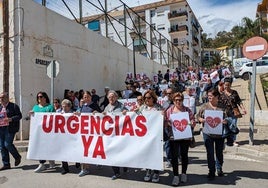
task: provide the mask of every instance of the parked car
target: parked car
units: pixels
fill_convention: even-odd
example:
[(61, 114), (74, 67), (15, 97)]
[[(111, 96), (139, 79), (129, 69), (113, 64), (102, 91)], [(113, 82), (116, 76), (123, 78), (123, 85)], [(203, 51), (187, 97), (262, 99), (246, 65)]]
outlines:
[(243, 65), (244, 64), (249, 62), (252, 61), (246, 58), (235, 58), (237, 59), (233, 59), (233, 64), (232, 62), (234, 76), (236, 78), (240, 77), (239, 76), (239, 71), (240, 69)]
[[(253, 62), (251, 62), (243, 64), (239, 71), (239, 77), (240, 77), (245, 80), (248, 80), (252, 74), (252, 70)], [(256, 65), (256, 74), (259, 74), (268, 73), (268, 59), (260, 59), (262, 60), (257, 60)]]

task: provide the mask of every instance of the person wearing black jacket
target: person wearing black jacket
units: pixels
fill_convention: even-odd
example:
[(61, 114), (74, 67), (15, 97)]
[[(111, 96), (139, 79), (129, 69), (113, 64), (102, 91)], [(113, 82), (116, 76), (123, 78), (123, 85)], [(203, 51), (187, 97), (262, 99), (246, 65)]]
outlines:
[(18, 105), (9, 101), (9, 96), (7, 92), (4, 92), (0, 94), (0, 147), (3, 165), (0, 169), (1, 170), (6, 170), (11, 168), (10, 161), (9, 152), (14, 157), (15, 161), (15, 166), (19, 165), (21, 161), (21, 156), (16, 148), (13, 143), (13, 142), (16, 132), (18, 132), (20, 127), (20, 121), (22, 117), (22, 115), (20, 109)]

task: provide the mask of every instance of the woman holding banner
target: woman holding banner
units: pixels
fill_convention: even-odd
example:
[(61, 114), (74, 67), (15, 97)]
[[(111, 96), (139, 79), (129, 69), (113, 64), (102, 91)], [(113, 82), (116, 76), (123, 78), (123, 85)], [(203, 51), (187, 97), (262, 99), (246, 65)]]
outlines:
[[(46, 92), (43, 92), (41, 91), (37, 93), (36, 98), (37, 104), (33, 106), (32, 110), (29, 113), (30, 116), (37, 112), (55, 112), (55, 110), (52, 104), (50, 104), (50, 100)], [(40, 163), (38, 167), (33, 171), (37, 173), (44, 171), (45, 170), (46, 170), (45, 162), (47, 161), (43, 160), (40, 160), (39, 163)], [(49, 161), (49, 168), (54, 168), (55, 166), (55, 162), (53, 161)]]
[[(163, 110), (162, 106), (157, 103), (157, 96), (153, 90), (147, 90), (144, 94), (143, 99), (144, 97), (144, 107), (142, 109), (141, 113), (145, 111), (159, 111)], [(147, 182), (151, 180), (151, 181), (155, 183), (159, 182), (159, 171), (157, 170), (153, 170), (153, 175), (151, 169), (147, 169), (146, 172), (146, 174), (143, 180)], [(157, 124), (156, 126), (158, 126)]]
[[(172, 159), (171, 161), (172, 163), (174, 177), (172, 183), (173, 186), (178, 186), (180, 182), (184, 183), (187, 182), (187, 177), (186, 173), (188, 165), (188, 153), (190, 144), (192, 137), (192, 133), (191, 129), (195, 127), (195, 118), (193, 112), (189, 108), (184, 106), (183, 103), (184, 97), (182, 93), (178, 92), (173, 94), (173, 101), (174, 105), (173, 105), (166, 111), (165, 118), (165, 126), (168, 126), (172, 136), (170, 138), (170, 151)], [(180, 147), (181, 162), (182, 168), (181, 180), (179, 179), (178, 166), (178, 157), (179, 152), (178, 151)]]
[[(206, 149), (207, 155), (207, 159), (209, 171), (207, 178), (212, 181), (215, 177), (215, 173), (217, 169), (218, 176), (223, 176), (222, 166), (223, 164), (223, 159), (224, 139), (222, 134), (223, 132), (223, 124), (227, 124), (227, 120), (224, 120), (225, 114), (225, 108), (219, 105), (218, 101), (220, 94), (217, 89), (214, 88), (209, 90), (207, 95), (208, 97), (208, 102), (202, 105), (197, 115), (198, 121), (203, 124), (203, 136), (204, 142)], [(216, 153), (216, 159), (215, 161), (214, 153)], [(215, 152), (214, 150), (215, 147)]]

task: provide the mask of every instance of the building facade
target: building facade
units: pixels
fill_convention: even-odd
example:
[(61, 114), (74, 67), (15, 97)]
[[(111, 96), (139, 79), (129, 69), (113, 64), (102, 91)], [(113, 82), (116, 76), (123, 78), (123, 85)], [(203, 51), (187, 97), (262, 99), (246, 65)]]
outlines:
[[(139, 6), (131, 8), (125, 6), (123, 10), (116, 10), (108, 13), (109, 18), (107, 23), (107, 17), (99, 15), (96, 15), (84, 18), (83, 22), (88, 28), (130, 48), (155, 61), (161, 64), (165, 64), (172, 68), (179, 66), (183, 68), (189, 66), (201, 66), (201, 37), (202, 29), (192, 10), (186, 0), (167, 0), (158, 2)], [(134, 40), (129, 33), (134, 32), (138, 35)]]
[(268, 0), (262, 0), (262, 2), (258, 4), (256, 13), (256, 17), (260, 19), (261, 25), (261, 32), (265, 34), (268, 34), (268, 23), (267, 25), (268, 17)]

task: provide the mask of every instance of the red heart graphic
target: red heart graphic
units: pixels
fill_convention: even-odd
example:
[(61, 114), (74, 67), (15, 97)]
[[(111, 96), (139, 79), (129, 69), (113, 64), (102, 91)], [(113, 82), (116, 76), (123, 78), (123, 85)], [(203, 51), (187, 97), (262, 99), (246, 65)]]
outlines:
[(176, 120), (174, 121), (173, 124), (174, 127), (181, 132), (183, 132), (186, 128), (188, 124), (188, 121), (185, 119), (180, 120), (182, 121)]
[(212, 128), (214, 128), (218, 126), (221, 122), (221, 119), (218, 117), (212, 118), (214, 117), (209, 116), (207, 118), (206, 116), (206, 121), (208, 125)]

